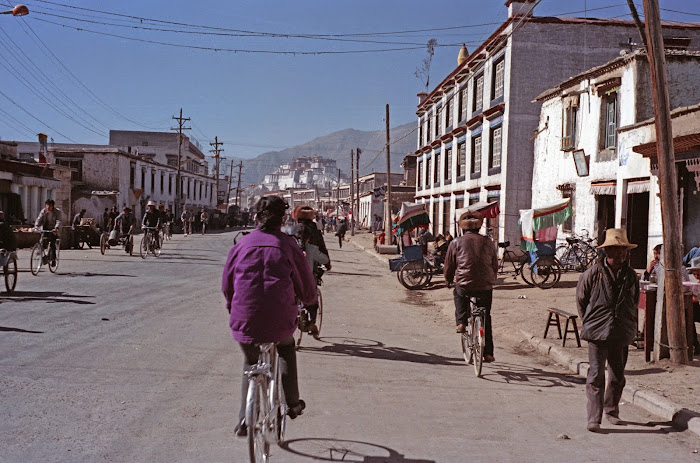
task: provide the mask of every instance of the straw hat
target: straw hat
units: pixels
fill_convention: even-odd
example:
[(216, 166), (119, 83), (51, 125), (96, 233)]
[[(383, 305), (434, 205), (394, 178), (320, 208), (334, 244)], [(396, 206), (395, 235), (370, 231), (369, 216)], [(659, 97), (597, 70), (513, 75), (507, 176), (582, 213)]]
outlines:
[(459, 225), (462, 230), (471, 230), (480, 229), (483, 223), (483, 216), (479, 212), (473, 211), (467, 211), (460, 215), (459, 221)]
[(601, 248), (617, 246), (618, 247), (624, 247), (629, 250), (637, 247), (637, 244), (633, 244), (628, 241), (626, 234), (626, 230), (621, 228), (614, 228), (606, 230), (606, 235), (604, 243), (598, 246), (599, 250)]

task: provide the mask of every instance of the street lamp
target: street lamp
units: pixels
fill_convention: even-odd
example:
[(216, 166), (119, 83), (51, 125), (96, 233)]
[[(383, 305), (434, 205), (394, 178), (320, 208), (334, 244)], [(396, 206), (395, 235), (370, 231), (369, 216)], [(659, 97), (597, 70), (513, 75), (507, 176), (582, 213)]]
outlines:
[(11, 14), (14, 16), (23, 16), (29, 14), (29, 10), (28, 9), (25, 5), (19, 4), (13, 7), (13, 9), (4, 11), (0, 11), (0, 14)]

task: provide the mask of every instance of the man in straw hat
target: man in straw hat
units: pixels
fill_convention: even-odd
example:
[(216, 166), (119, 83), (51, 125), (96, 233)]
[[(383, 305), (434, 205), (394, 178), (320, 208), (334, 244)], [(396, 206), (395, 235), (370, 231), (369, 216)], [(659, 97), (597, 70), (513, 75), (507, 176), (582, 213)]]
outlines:
[(486, 307), (485, 322), (485, 333), (484, 362), (491, 362), (495, 361), (491, 322), (491, 311), (493, 286), (496, 282), (496, 276), (498, 265), (498, 260), (494, 243), (484, 235), (478, 234), (483, 222), (483, 217), (479, 212), (467, 211), (460, 216), (458, 224), (465, 232), (461, 237), (454, 239), (448, 247), (444, 267), (444, 276), (449, 287), (454, 282), (454, 296), (456, 323), (456, 331), (460, 333), (464, 332), (470, 315), (469, 304), (469, 297), (475, 297), (478, 307)]
[[(693, 332), (694, 354), (696, 355), (700, 354), (700, 342), (697, 336), (697, 331), (695, 325), (696, 322), (700, 322), (700, 305), (698, 301), (700, 297), (699, 289), (696, 285), (692, 287), (693, 295), (693, 325), (692, 323)], [(695, 279), (700, 283), (700, 256), (691, 258), (690, 265), (687, 269), (688, 272), (692, 274)]]
[[(606, 256), (582, 274), (578, 282), (576, 295), (578, 312), (583, 322), (581, 337), (588, 341), (589, 355), (589, 370), (586, 383), (587, 407), (588, 420), (587, 429), (592, 432), (600, 432), (600, 428), (603, 412), (610, 423), (616, 425), (623, 424), (619, 417), (619, 402), (626, 382), (624, 372), (628, 356), (628, 347), (637, 336), (637, 305), (639, 298), (639, 287), (637, 273), (628, 265), (629, 251), (638, 246), (628, 242), (625, 229), (607, 229), (604, 243), (597, 248), (604, 250)], [(608, 373), (607, 388), (605, 375), (606, 361)]]

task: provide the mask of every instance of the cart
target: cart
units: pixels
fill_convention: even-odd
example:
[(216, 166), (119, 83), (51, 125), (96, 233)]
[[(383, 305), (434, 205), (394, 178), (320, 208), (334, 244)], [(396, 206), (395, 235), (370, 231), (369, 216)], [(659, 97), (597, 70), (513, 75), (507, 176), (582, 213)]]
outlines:
[[(391, 271), (397, 272), (397, 277), (400, 283), (408, 289), (412, 290), (425, 288), (431, 281), (433, 276), (441, 270), (441, 266), (423, 254), (423, 247), (419, 245), (403, 246), (401, 257), (389, 260), (389, 266)], [(393, 233), (399, 237), (404, 233), (409, 233), (419, 227), (427, 227), (430, 223), (429, 215), (425, 209), (425, 205), (404, 202), (400, 212), (394, 221)]]
[(572, 210), (569, 198), (542, 207), (524, 210), (520, 210), (519, 228), (521, 232), (521, 249), (530, 254), (531, 270), (531, 278), (535, 285), (546, 290), (556, 285), (560, 279), (562, 271), (561, 265), (555, 255), (556, 251), (556, 240), (559, 226), (572, 216)]
[[(134, 245), (134, 241), (133, 234), (127, 235), (126, 236), (118, 234), (118, 230), (114, 229), (110, 233), (104, 232), (101, 234), (100, 241), (100, 251), (102, 255), (105, 255), (106, 251), (112, 247), (121, 245), (125, 250), (128, 243), (129, 247), (129, 255), (133, 256)], [(127, 242), (127, 236), (129, 240), (127, 244)]]

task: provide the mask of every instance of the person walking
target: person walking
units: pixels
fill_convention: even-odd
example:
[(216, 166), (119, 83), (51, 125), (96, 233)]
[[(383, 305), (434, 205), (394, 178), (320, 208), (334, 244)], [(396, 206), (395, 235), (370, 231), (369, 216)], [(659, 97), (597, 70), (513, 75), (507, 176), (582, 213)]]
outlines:
[(184, 236), (187, 236), (188, 234), (189, 225), (190, 221), (190, 212), (188, 209), (184, 209), (182, 213), (181, 214), (181, 219), (183, 232)]
[(477, 306), (486, 308), (484, 320), (485, 324), (485, 344), (483, 354), (483, 360), (488, 363), (495, 361), (492, 331), (491, 311), (493, 294), (493, 287), (496, 282), (498, 263), (496, 248), (493, 241), (479, 232), (483, 224), (483, 217), (479, 212), (467, 211), (460, 216), (458, 224), (465, 233), (450, 244), (447, 249), (444, 266), (444, 276), (449, 288), (454, 283), (453, 297), (455, 306), (456, 328), (457, 333), (465, 332), (470, 314), (470, 305), (469, 298), (475, 297)]
[(342, 243), (348, 228), (347, 222), (348, 221), (341, 218), (342, 219), (339, 219), (340, 222), (337, 229), (337, 232), (335, 233), (338, 238), (339, 242), (339, 247), (342, 248)]
[[(81, 209), (74, 217), (71, 223), (71, 228), (72, 232), (71, 234), (73, 242), (73, 249), (80, 249), (80, 235), (81, 231), (80, 227), (82, 219), (86, 213), (86, 209)], [(88, 241), (86, 241), (89, 247), (91, 247)]]
[[(619, 415), (619, 404), (626, 381), (624, 371), (627, 362), (629, 346), (637, 335), (637, 307), (640, 292), (637, 273), (628, 265), (629, 252), (638, 246), (629, 242), (626, 235), (626, 230), (613, 228), (606, 231), (605, 240), (598, 248), (604, 251), (605, 256), (582, 274), (577, 285), (576, 298), (578, 312), (583, 322), (581, 338), (588, 341), (589, 369), (586, 384), (587, 408), (587, 429), (592, 432), (599, 432), (603, 413), (611, 424), (616, 425), (622, 424)], [(605, 376), (606, 362), (608, 374), (607, 385)]]
[[(316, 295), (316, 283), (310, 267), (295, 239), (280, 230), (287, 205), (280, 196), (263, 196), (256, 205), (258, 228), (241, 239), (229, 252), (222, 276), (222, 288), (229, 314), (229, 326), (243, 353), (243, 368), (244, 372), (258, 361), (259, 350), (256, 344), (276, 342), (281, 362), (283, 388), (290, 418), (295, 418), (303, 412), (306, 404), (299, 397), (297, 374), (296, 352), (293, 334), (297, 327), (298, 301), (306, 305), (314, 302)], [(245, 414), (248, 379), (242, 374), (241, 398), (238, 422), (234, 430), (237, 436), (247, 436)]]

